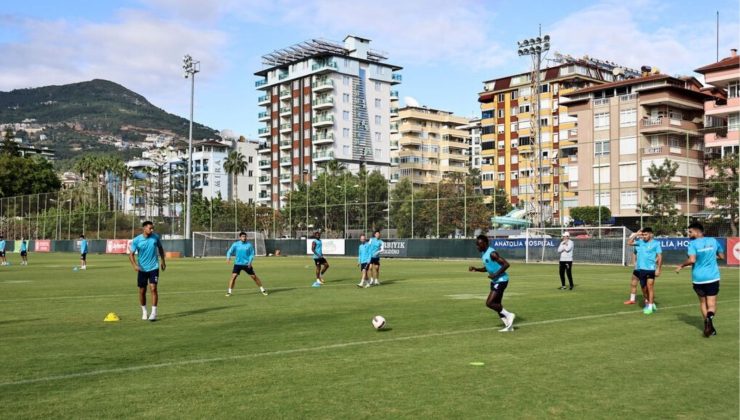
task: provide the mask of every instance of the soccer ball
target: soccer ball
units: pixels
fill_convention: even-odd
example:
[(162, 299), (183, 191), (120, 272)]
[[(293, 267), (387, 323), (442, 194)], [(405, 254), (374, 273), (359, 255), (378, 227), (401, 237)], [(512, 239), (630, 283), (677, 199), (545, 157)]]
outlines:
[(373, 317), (372, 322), (373, 327), (378, 330), (384, 328), (386, 324), (386, 320), (383, 316), (379, 315)]

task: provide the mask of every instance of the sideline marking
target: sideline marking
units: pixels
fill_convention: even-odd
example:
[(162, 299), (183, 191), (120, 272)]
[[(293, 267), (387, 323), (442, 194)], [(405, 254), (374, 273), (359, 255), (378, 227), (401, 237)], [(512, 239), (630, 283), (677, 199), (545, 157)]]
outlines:
[[(137, 371), (178, 366), (194, 365), (262, 357), (277, 356), (319, 351), (377, 344), (407, 341), (419, 339), (467, 334), (488, 331), (499, 330), (500, 326), (424, 334), (375, 340), (367, 340), (293, 349), (212, 358), (185, 360), (163, 363), (97, 370), (92, 371), (27, 379), (9, 382), (0, 383), (0, 387), (24, 385), (85, 377), (90, 377), (114, 373), (136, 372)], [(642, 314), (641, 311), (632, 310), (601, 314), (527, 322), (517, 324), (517, 327), (527, 326), (544, 325), (564, 322), (596, 319), (624, 315), (631, 315)], [(689, 304), (662, 307), (660, 311), (697, 306), (696, 302)], [(718, 301), (718, 303), (734, 302), (738, 300), (730, 300), (728, 301)]]

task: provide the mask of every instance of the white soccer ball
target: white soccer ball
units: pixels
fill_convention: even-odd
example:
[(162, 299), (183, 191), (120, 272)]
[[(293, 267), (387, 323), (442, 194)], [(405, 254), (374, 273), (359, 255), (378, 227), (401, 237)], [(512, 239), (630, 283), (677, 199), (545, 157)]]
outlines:
[(372, 318), (372, 324), (375, 329), (380, 329), (384, 328), (386, 324), (386, 320), (383, 316), (379, 315), (378, 315)]

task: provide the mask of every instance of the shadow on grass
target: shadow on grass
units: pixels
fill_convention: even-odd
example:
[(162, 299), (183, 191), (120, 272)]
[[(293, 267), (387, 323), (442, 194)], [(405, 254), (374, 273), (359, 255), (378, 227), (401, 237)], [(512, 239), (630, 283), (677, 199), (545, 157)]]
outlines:
[(269, 295), (272, 295), (278, 293), (288, 292), (296, 289), (294, 288), (276, 288), (274, 289), (267, 289)]
[(34, 318), (32, 319), (24, 319), (14, 320), (0, 321), (0, 325), (6, 325), (20, 323), (29, 322), (40, 321), (46, 319), (44, 318)]
[(216, 311), (233, 308), (233, 306), (222, 306), (218, 307), (211, 307), (198, 309), (187, 311), (161, 316), (160, 319), (180, 318), (189, 316), (202, 314)]
[(677, 314), (677, 319), (703, 332), (703, 318), (698, 315), (690, 315), (683, 313), (681, 314)]
[(382, 333), (389, 332), (393, 330), (393, 328), (389, 327), (385, 327), (381, 329), (376, 330), (378, 331), (376, 332)]

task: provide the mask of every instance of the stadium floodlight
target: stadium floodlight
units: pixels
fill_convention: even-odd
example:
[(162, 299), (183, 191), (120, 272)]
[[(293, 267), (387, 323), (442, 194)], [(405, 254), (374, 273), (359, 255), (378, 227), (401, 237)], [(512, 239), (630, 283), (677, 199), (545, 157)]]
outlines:
[(550, 35), (540, 36), (535, 38), (525, 39), (518, 42), (518, 56), (528, 55), (532, 56), (533, 64), (533, 75), (532, 82), (535, 88), (536, 101), (534, 109), (535, 113), (534, 119), (535, 123), (536, 143), (538, 147), (538, 165), (539, 183), (538, 187), (539, 197), (538, 209), (539, 213), (539, 226), (544, 227), (543, 195), (542, 172), (542, 149), (541, 138), (540, 115), (540, 96), (541, 92), (540, 69), (542, 61), (542, 54), (549, 50), (550, 46)]
[(187, 182), (186, 205), (185, 238), (190, 240), (191, 231), (192, 177), (192, 150), (193, 128), (194, 100), (194, 90), (195, 74), (200, 71), (200, 62), (195, 60), (187, 53), (183, 59), (184, 78), (191, 78), (190, 118), (189, 123), (188, 158), (187, 159)]

